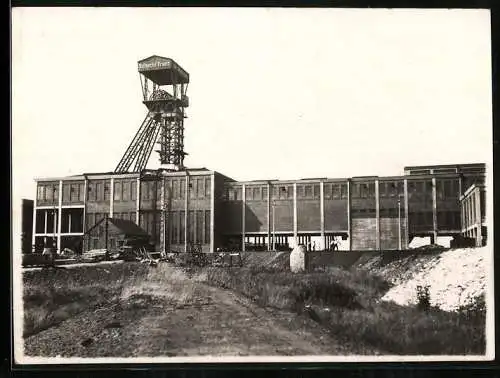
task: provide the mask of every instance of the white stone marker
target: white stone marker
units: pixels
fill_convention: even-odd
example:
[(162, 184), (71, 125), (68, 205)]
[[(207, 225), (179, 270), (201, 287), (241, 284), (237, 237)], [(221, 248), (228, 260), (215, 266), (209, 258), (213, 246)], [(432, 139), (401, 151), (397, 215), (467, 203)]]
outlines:
[(295, 273), (307, 271), (308, 266), (307, 261), (307, 252), (305, 246), (299, 244), (293, 249), (290, 255), (290, 266), (291, 272)]

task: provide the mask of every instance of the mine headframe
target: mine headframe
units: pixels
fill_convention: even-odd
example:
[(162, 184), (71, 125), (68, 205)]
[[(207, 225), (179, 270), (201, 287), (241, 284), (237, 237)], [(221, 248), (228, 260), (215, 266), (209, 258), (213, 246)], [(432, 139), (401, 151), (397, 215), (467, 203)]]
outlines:
[(143, 95), (143, 102), (148, 109), (148, 113), (116, 168), (114, 172), (140, 172), (145, 169), (155, 144), (159, 145), (158, 151), (162, 168), (168, 170), (184, 170), (184, 158), (187, 154), (184, 150), (184, 130), (185, 108), (189, 106), (189, 99), (186, 94), (189, 82), (189, 74), (171, 59), (154, 55), (138, 62), (138, 67)]

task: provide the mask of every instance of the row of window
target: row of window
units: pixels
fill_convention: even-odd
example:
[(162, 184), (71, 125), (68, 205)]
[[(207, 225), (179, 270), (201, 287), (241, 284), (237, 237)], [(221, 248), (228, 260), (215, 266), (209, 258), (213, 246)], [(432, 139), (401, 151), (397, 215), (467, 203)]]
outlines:
[(58, 200), (59, 190), (59, 185), (60, 184), (57, 183), (53, 184), (39, 184), (37, 188), (37, 201), (39, 202), (50, 201), (56, 201)]
[[(190, 199), (201, 199), (210, 198), (211, 194), (211, 177), (191, 177), (189, 180), (188, 191)], [(155, 181), (142, 182), (141, 191), (141, 199), (146, 200), (153, 200), (156, 198), (160, 199), (161, 182)], [(172, 179), (167, 182), (168, 188), (170, 192), (170, 198), (175, 200), (180, 199), (185, 199), (186, 188), (185, 179)], [(165, 194), (168, 195), (168, 190)], [(158, 195), (155, 195), (157, 191)]]
[[(137, 180), (115, 180), (113, 184), (113, 201), (135, 201), (137, 197)], [(88, 182), (88, 201), (110, 201), (111, 184), (109, 180), (96, 180)], [(211, 194), (211, 177), (205, 177), (200, 178), (194, 177), (190, 179), (188, 191), (191, 199), (196, 199), (209, 198)], [(84, 183), (63, 183), (63, 202), (83, 202), (85, 197), (85, 193)], [(50, 201), (57, 201), (59, 197), (59, 183), (52, 184), (39, 184), (37, 190), (37, 199), (39, 202)], [(156, 197), (156, 192), (161, 190), (161, 183), (157, 181), (142, 182), (141, 189), (141, 198), (144, 200), (152, 200), (161, 196)], [(172, 199), (184, 199), (185, 195), (185, 179), (177, 179), (169, 181), (169, 188), (171, 192)]]
[[(135, 201), (137, 194), (137, 185), (136, 180), (114, 182), (114, 201)], [(191, 199), (209, 198), (211, 194), (211, 178), (207, 177), (191, 178), (188, 190)], [(108, 201), (110, 197), (110, 182), (105, 180), (88, 182), (88, 201)], [(432, 198), (432, 180), (418, 181), (409, 180), (408, 185), (408, 197), (414, 199)], [(436, 180), (436, 194), (438, 199), (453, 198), (459, 196), (459, 182), (456, 178), (448, 180)], [(84, 183), (64, 183), (63, 188), (63, 202), (75, 202), (84, 200)], [(380, 181), (379, 186), (379, 194), (380, 198), (389, 197), (396, 197), (404, 193), (404, 184), (400, 181)], [(347, 183), (324, 183), (324, 199), (347, 199)], [(354, 182), (352, 186), (351, 193), (352, 198), (375, 198), (375, 183), (360, 183)], [(37, 201), (58, 201), (58, 184), (38, 185)], [(304, 185), (297, 185), (297, 198), (320, 199), (320, 184)], [(156, 181), (142, 182), (141, 191), (141, 199), (150, 200), (157, 198), (156, 192), (161, 190), (161, 183)], [(252, 186), (245, 188), (245, 196), (247, 201), (267, 200), (267, 186)], [(293, 199), (293, 185), (279, 185), (271, 187), (271, 199)], [(185, 179), (170, 180), (171, 199), (185, 199)], [(231, 188), (227, 187), (223, 196), (225, 200), (242, 200), (242, 187)]]
[[(347, 199), (347, 183), (324, 183), (324, 199)], [(379, 189), (380, 197), (394, 197), (404, 193), (404, 187), (403, 182), (388, 182), (384, 181), (379, 183)], [(375, 182), (370, 183), (352, 183), (352, 198), (375, 198)], [(314, 184), (312, 185), (297, 185), (297, 198), (320, 199), (320, 184)], [(246, 201), (259, 200), (267, 200), (267, 186), (258, 187), (257, 186), (245, 187), (245, 193)], [(293, 185), (281, 185), (271, 187), (271, 199), (293, 199)], [(234, 188), (227, 188), (223, 199), (232, 201), (242, 199), (242, 187), (236, 187)]]
[[(245, 201), (266, 201), (268, 198), (268, 186), (250, 186), (245, 188)], [(271, 200), (292, 200), (294, 195), (294, 190), (293, 185), (280, 185), (270, 187), (271, 193)], [(320, 199), (320, 187), (318, 183), (313, 185), (297, 185), (297, 198)], [(242, 200), (242, 187), (226, 187), (223, 197), (224, 200), (235, 201)], [(333, 190), (330, 186), (329, 190)]]

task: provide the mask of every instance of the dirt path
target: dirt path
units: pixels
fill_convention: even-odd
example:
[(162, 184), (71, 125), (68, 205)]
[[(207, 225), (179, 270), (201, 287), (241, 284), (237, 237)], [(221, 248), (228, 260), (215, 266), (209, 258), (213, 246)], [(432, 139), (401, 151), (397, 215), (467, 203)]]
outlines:
[[(90, 309), (51, 328), (25, 339), (25, 354), (32, 356), (92, 357), (167, 356), (192, 356), (211, 355), (215, 356), (280, 355), (304, 355), (349, 354), (349, 350), (324, 334), (324, 330), (310, 319), (285, 312), (260, 308), (246, 299), (232, 292), (208, 286), (193, 279), (187, 279), (183, 282), (173, 281), (136, 288), (105, 306), (97, 309)], [(150, 296), (151, 292), (158, 294), (161, 290), (164, 295)]]

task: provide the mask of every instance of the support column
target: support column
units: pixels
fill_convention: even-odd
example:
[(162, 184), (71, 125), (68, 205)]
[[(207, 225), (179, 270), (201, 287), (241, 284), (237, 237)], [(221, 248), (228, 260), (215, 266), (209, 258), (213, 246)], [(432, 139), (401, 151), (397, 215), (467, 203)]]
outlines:
[[(57, 221), (57, 253), (59, 254), (61, 251), (61, 228), (62, 222), (61, 224), (62, 212), (62, 197), (63, 183), (60, 179), (59, 184), (58, 202)], [(54, 217), (54, 221), (55, 223), (55, 219)]]
[(349, 178), (347, 181), (347, 208), (348, 228), (348, 250), (352, 250), (352, 229), (351, 208), (351, 182)]
[(434, 176), (432, 179), (432, 199), (433, 219), (433, 235), (434, 243), (437, 243), (437, 196), (436, 179)]
[(297, 209), (297, 183), (294, 183), (293, 186), (293, 225), (294, 239), (295, 247), (298, 243), (298, 238), (297, 240), (298, 232), (298, 228)]
[(269, 182), (267, 185), (267, 218), (268, 222), (267, 239), (267, 247), (268, 251), (271, 251), (272, 247), (271, 240), (271, 190), (272, 188)]
[(110, 181), (110, 194), (109, 192), (110, 198), (109, 218), (113, 218), (114, 208), (114, 178), (111, 178)]
[(215, 252), (215, 198), (215, 175), (216, 174), (212, 173), (211, 178), (211, 202), (210, 223), (210, 250), (212, 253)]
[(186, 172), (185, 181), (185, 206), (184, 223), (185, 227), (184, 228), (184, 252), (188, 252), (188, 240), (189, 232), (188, 234), (189, 220), (189, 180), (190, 182), (189, 177), (187, 170)]
[(468, 225), (468, 229), (469, 228), (474, 225), (474, 219), (472, 211), (472, 197), (470, 194), (467, 202), (468, 216), (469, 221)]
[(326, 249), (325, 246), (325, 224), (324, 207), (325, 203), (324, 202), (324, 183), (322, 180), (320, 183), (320, 222), (321, 243), (323, 243), (318, 246), (318, 250), (322, 250)]
[[(88, 187), (88, 180), (85, 176), (84, 184), (84, 188), (83, 205), (83, 228), (82, 228), (84, 233), (86, 232), (86, 228), (87, 222), (86, 223), (87, 209)], [(84, 242), (82, 245), (82, 249), (84, 244)]]
[(245, 227), (246, 229), (245, 221), (245, 217), (246, 197), (246, 188), (245, 184), (242, 184), (242, 220), (241, 218), (242, 226), (242, 250), (244, 253), (245, 249)]
[(140, 225), (140, 206), (141, 190), (141, 186), (140, 177), (138, 177), (136, 183), (136, 212), (135, 210), (136, 216), (136, 224), (139, 225)]
[(38, 187), (38, 182), (37, 185), (37, 192), (34, 200), (33, 213), (32, 235), (32, 243), (31, 252), (34, 252), (34, 248), (36, 240), (36, 235), (37, 215), (37, 207)]
[(408, 250), (410, 241), (409, 240), (409, 212), (408, 191), (408, 180), (404, 178), (404, 205), (405, 219), (404, 217), (405, 223), (404, 243), (403, 248)]
[[(166, 207), (165, 188), (166, 185), (164, 176), (162, 176), (161, 186), (160, 201), (161, 214), (160, 219), (160, 247), (162, 254), (166, 254), (167, 250), (166, 245), (166, 211), (167, 211)], [(136, 207), (136, 218), (137, 216), (137, 205)]]
[(375, 180), (375, 207), (376, 215), (375, 213), (376, 221), (376, 249), (379, 250), (381, 249), (380, 236), (380, 208), (379, 187), (379, 180)]
[(476, 244), (477, 248), (482, 246), (482, 218), (481, 209), (480, 194), (480, 190), (476, 189), (474, 194), (475, 198), (476, 221), (477, 233)]

